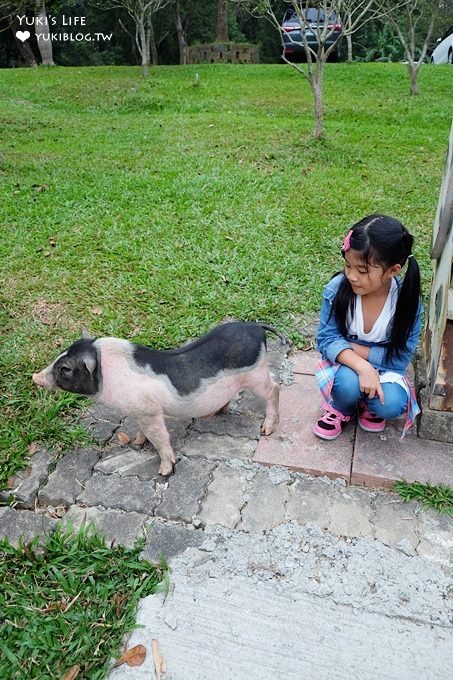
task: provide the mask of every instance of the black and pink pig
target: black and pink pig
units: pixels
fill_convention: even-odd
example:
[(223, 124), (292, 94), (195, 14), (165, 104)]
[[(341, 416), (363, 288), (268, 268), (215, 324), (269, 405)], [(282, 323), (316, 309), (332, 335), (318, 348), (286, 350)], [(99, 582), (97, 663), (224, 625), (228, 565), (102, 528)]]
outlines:
[(141, 445), (150, 440), (159, 454), (161, 462), (159, 473), (165, 477), (173, 472), (176, 459), (165, 422), (165, 416), (182, 417), (199, 417), (213, 414), (225, 407), (238, 391), (248, 389), (263, 399), (266, 406), (265, 417), (261, 430), (263, 434), (270, 435), (278, 425), (279, 386), (270, 378), (266, 346), (266, 330), (275, 333), (285, 342), (285, 338), (271, 326), (250, 322), (231, 322), (217, 326), (204, 336), (179, 348), (161, 351), (113, 337), (94, 339), (86, 334), (63, 352), (45, 369), (33, 375), (33, 380), (38, 386), (51, 390), (61, 389), (89, 396), (135, 419), (140, 429), (133, 444)]

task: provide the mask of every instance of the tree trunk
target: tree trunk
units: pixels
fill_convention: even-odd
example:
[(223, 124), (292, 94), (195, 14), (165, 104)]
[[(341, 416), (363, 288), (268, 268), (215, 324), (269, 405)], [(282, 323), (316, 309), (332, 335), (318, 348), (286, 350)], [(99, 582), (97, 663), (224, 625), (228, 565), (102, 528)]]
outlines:
[(35, 32), (42, 63), (45, 66), (54, 66), (52, 44), (45, 6), (45, 2), (37, 0), (35, 6)]
[(347, 61), (348, 63), (352, 63), (353, 59), (353, 54), (352, 37), (350, 33), (348, 33), (346, 37), (347, 45)]
[(7, 18), (7, 19), (12, 32), (14, 37), (15, 43), (22, 60), (27, 67), (37, 67), (37, 61), (28, 41), (24, 41), (19, 40), (16, 36), (17, 31), (23, 30), (21, 27), (20, 22), (16, 19), (11, 16)]
[(228, 30), (227, 7), (227, 0), (218, 0), (217, 7), (217, 31), (216, 42), (229, 42)]
[(145, 26), (145, 18), (141, 17), (137, 27), (138, 29), (138, 45), (141, 56), (142, 73), (145, 78), (148, 74), (149, 58), (149, 47), (147, 44), (147, 38)]
[(408, 68), (410, 80), (410, 94), (414, 96), (419, 95), (418, 73), (418, 69), (414, 63), (408, 60)]
[(175, 19), (175, 25), (177, 34), (179, 49), (179, 61), (180, 65), (187, 65), (187, 43), (183, 24), (180, 12), (179, 0), (175, 0), (173, 7)]
[(151, 18), (149, 16), (148, 33), (147, 45), (148, 51), (148, 63), (152, 63), (154, 67), (158, 65), (158, 51), (155, 39), (154, 29)]
[(314, 69), (309, 75), (310, 84), (311, 86), (314, 99), (314, 104), (315, 126), (313, 132), (313, 137), (317, 140), (321, 139), (324, 135), (323, 112), (323, 88), (324, 62), (319, 58)]

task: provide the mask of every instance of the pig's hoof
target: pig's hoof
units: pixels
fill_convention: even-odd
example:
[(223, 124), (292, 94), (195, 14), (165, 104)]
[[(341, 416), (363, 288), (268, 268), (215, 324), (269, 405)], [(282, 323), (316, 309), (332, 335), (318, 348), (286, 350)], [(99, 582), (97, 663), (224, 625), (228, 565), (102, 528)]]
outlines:
[(163, 473), (159, 470), (158, 474), (156, 478), (156, 482), (160, 483), (164, 483), (168, 482), (169, 478), (174, 475), (175, 471), (175, 463), (172, 463), (171, 471), (165, 474)]
[(147, 439), (143, 432), (139, 431), (140, 432), (137, 432), (136, 436), (133, 442), (132, 443), (134, 446), (141, 447), (146, 443)]
[(270, 436), (275, 430), (277, 428), (278, 422), (279, 421), (270, 423), (265, 420), (261, 428), (261, 434), (265, 436)]

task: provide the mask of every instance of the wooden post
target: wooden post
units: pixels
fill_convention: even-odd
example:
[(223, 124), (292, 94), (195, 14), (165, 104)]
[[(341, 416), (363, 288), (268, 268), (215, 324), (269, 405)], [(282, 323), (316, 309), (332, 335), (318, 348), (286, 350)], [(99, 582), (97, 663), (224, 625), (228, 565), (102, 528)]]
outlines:
[[(433, 273), (427, 322), (424, 339), (424, 354), (427, 373), (428, 403), (430, 410), (453, 412), (453, 283), (452, 270), (453, 248), (453, 121), (452, 123), (446, 165), (434, 224), (431, 254), (433, 261)], [(453, 441), (453, 427), (450, 439)]]

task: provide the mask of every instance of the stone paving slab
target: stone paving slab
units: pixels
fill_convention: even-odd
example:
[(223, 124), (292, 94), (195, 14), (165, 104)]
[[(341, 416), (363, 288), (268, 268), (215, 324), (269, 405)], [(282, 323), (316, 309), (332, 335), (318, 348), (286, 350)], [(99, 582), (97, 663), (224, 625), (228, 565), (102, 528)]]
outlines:
[(204, 532), (200, 529), (196, 530), (193, 526), (166, 522), (156, 519), (152, 519), (147, 526), (147, 535), (145, 547), (142, 552), (143, 558), (148, 560), (153, 563), (159, 563), (162, 558), (167, 560), (179, 554), (183, 553), (189, 548), (199, 547), (203, 543), (204, 537)]
[(184, 458), (177, 463), (175, 474), (169, 481), (162, 501), (156, 509), (156, 515), (165, 519), (190, 523), (200, 510), (202, 500), (206, 494), (208, 486), (211, 480), (211, 474), (216, 464), (203, 460), (192, 460)]
[(136, 512), (151, 516), (160, 499), (157, 491), (149, 481), (133, 477), (125, 480), (117, 474), (106, 475), (95, 473), (87, 481), (83, 490), (77, 495), (77, 504), (89, 506), (100, 506), (106, 508), (117, 509), (126, 512)]
[(72, 504), (83, 488), (85, 483), (90, 478), (92, 470), (99, 458), (100, 452), (92, 447), (87, 449), (76, 449), (75, 451), (67, 453), (64, 457), (59, 460), (54, 471), (49, 476), (47, 482), (38, 494), (39, 501), (44, 504), (49, 504), (53, 506), (58, 506), (62, 505), (67, 506)]
[(145, 514), (141, 514), (133, 511), (125, 512), (115, 509), (105, 509), (101, 507), (87, 507), (74, 505), (69, 508), (62, 521), (63, 525), (68, 528), (70, 527), (76, 532), (81, 528), (91, 524), (94, 526), (100, 535), (104, 536), (108, 544), (123, 545), (127, 547), (133, 547), (136, 539), (145, 536), (147, 524), (150, 520), (149, 516)]
[(10, 495), (24, 508), (34, 508), (36, 502), (38, 497), (38, 492), (41, 486), (47, 479), (49, 472), (49, 467), (53, 464), (54, 460), (51, 454), (44, 449), (39, 449), (30, 457), (29, 466), (15, 475), (12, 481), (11, 489), (0, 492), (0, 498), (6, 501)]
[(220, 524), (229, 528), (236, 528), (241, 520), (241, 511), (246, 502), (244, 497), (248, 484), (248, 478), (249, 472), (243, 468), (232, 467), (222, 463), (212, 472), (212, 480), (209, 485), (209, 492), (202, 501), (202, 506), (198, 516), (199, 520), (203, 526), (214, 524)]
[(110, 450), (108, 454), (103, 456), (94, 467), (94, 471), (107, 475), (110, 474), (115, 474), (121, 477), (138, 477), (143, 480), (149, 481), (157, 476), (160, 463), (160, 459), (157, 453), (148, 449), (139, 450), (125, 446), (118, 446), (114, 445)]
[(351, 479), (352, 484), (371, 486), (393, 487), (395, 481), (405, 481), (411, 483), (417, 481), (435, 485), (446, 484), (453, 487), (453, 444), (423, 440), (417, 437), (416, 433), (412, 428), (401, 441), (401, 436), (404, 424), (404, 418), (389, 421), (383, 433), (377, 434), (364, 432), (358, 426), (356, 434)]
[(24, 509), (19, 512), (11, 507), (0, 507), (0, 538), (6, 537), (12, 545), (17, 547), (21, 539), (24, 543), (28, 543), (37, 537), (44, 537), (52, 533), (57, 523), (56, 521), (43, 514)]
[(234, 437), (225, 433), (222, 437), (212, 433), (205, 433), (199, 434), (195, 431), (192, 436), (181, 449), (181, 453), (188, 458), (205, 458), (213, 461), (228, 460), (231, 458), (239, 458), (247, 460), (252, 456), (256, 446), (256, 440), (244, 437)]

